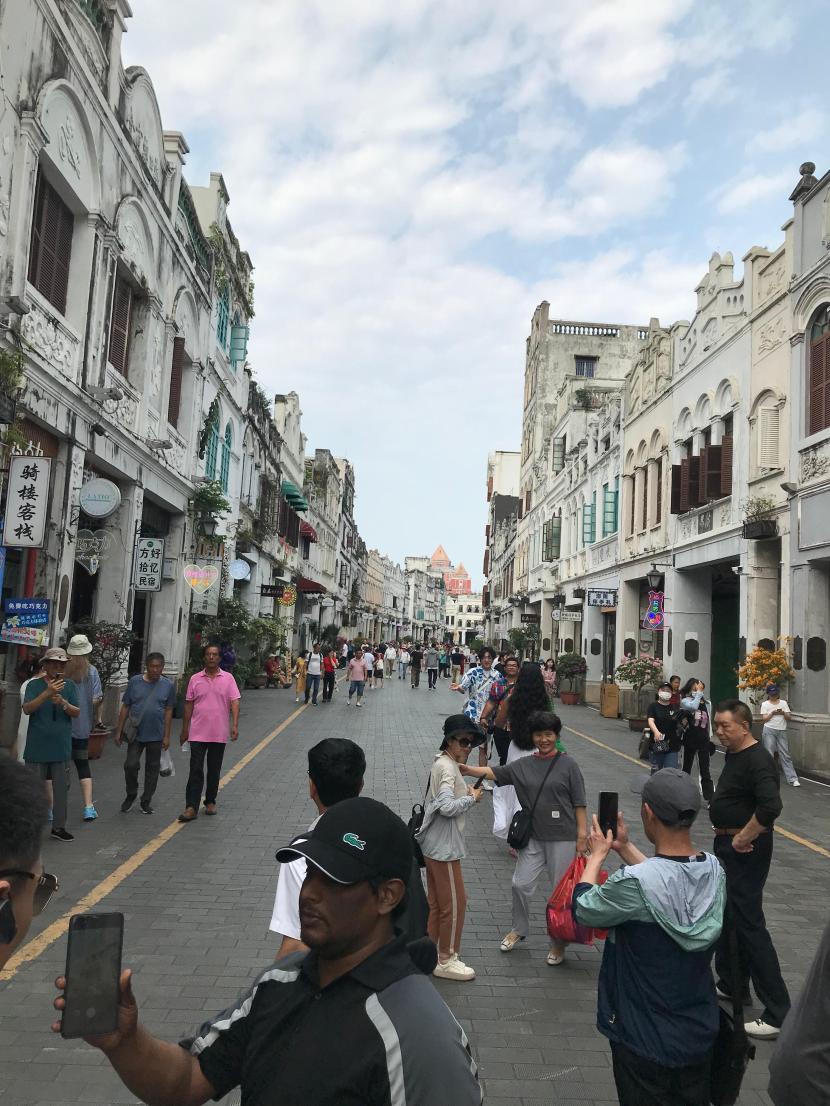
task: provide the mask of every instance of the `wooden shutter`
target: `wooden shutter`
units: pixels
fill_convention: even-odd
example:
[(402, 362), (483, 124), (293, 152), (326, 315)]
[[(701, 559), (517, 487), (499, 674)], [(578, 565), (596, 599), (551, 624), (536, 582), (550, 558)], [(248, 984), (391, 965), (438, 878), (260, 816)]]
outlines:
[(671, 468), (671, 479), (670, 514), (679, 514), (684, 509), (681, 507), (682, 491), (682, 465), (673, 465)]
[(175, 428), (178, 426), (178, 421), (180, 410), (183, 363), (184, 359), (185, 341), (184, 337), (175, 337), (173, 344), (173, 352), (172, 357), (167, 420), (169, 424)]
[(727, 435), (722, 439), (721, 446), (720, 489), (721, 496), (730, 496), (732, 491), (733, 447), (733, 439), (731, 435)]
[(680, 480), (679, 513), (687, 512), (690, 508), (689, 491), (689, 467), (690, 463), (689, 458), (682, 458), (680, 465)]
[(700, 483), (701, 461), (700, 456), (691, 456), (689, 460), (689, 508), (699, 507), (702, 503), (700, 496)]
[(808, 417), (808, 434), (818, 433), (830, 424), (830, 333), (823, 335), (811, 344), (809, 354)]
[(780, 463), (779, 444), (779, 409), (775, 407), (762, 407), (758, 413), (758, 466), (763, 469), (777, 469)]
[(489, 550), (485, 550), (484, 554), (483, 565), (483, 573), (485, 576), (489, 574)]
[(280, 495), (279, 499), (278, 532), (279, 536), (286, 537), (288, 522), (288, 504), (284, 496)]
[(57, 193), (39, 172), (36, 188), (30, 247), (28, 277), (29, 281), (61, 314), (65, 316), (74, 225), (74, 217)]
[(560, 516), (555, 516), (549, 520), (550, 532), (550, 560), (558, 560), (560, 556), (561, 540), (561, 530), (562, 520)]
[(655, 525), (660, 525), (662, 515), (663, 493), (663, 464), (662, 457), (658, 457), (656, 461), (655, 473), (656, 483), (656, 515), (654, 521)]
[(700, 498), (702, 503), (708, 502), (714, 499), (720, 498), (721, 470), (722, 458), (722, 447), (709, 445), (701, 451), (700, 468)]
[(642, 496), (641, 528), (644, 530), (647, 529), (648, 523), (649, 476), (649, 468), (647, 462), (643, 467)]
[(295, 510), (289, 506), (287, 516), (287, 527), (286, 540), (292, 547), (297, 548), (299, 541), (299, 531), (300, 521), (299, 516)]
[(109, 361), (113, 368), (126, 377), (128, 363), (130, 319), (131, 315), (133, 294), (131, 286), (123, 279), (117, 278), (114, 292), (110, 328)]

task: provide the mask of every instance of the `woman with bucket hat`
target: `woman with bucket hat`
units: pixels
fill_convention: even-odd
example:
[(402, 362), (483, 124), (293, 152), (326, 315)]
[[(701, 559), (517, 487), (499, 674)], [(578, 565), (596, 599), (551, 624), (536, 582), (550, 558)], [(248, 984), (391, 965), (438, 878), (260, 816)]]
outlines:
[(458, 955), (466, 908), (466, 897), (460, 861), (465, 856), (464, 829), (466, 812), (481, 798), (482, 791), (467, 785), (460, 774), (459, 764), (466, 763), (470, 750), (484, 741), (484, 735), (475, 721), (463, 714), (446, 717), (443, 727), (444, 737), (431, 769), (422, 826), (416, 836), (425, 860), (429, 909), (428, 934), (438, 945), (438, 962), (433, 974), (441, 979), (468, 981), (475, 978), (475, 971), (460, 960)]
[(98, 816), (92, 797), (92, 780), (89, 762), (89, 735), (96, 721), (95, 716), (97, 709), (103, 698), (103, 693), (99, 671), (89, 660), (93, 647), (87, 636), (78, 633), (70, 639), (66, 651), (69, 657), (65, 671), (65, 677), (73, 682), (78, 689), (80, 713), (72, 719), (72, 757), (78, 776), (84, 804), (83, 820), (87, 822), (94, 821)]

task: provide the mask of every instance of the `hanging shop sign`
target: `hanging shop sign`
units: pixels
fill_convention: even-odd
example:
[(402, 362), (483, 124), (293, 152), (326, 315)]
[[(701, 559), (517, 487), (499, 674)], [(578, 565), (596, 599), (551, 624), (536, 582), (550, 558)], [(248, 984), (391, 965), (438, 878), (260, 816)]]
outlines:
[(228, 567), (229, 574), (233, 580), (238, 581), (249, 580), (251, 575), (251, 566), (247, 560), (240, 558), (231, 561)]
[(93, 531), (86, 529), (82, 529), (77, 532), (75, 548), (75, 560), (84, 567), (90, 575), (95, 575), (100, 567), (100, 562), (105, 559), (111, 550), (113, 543), (113, 538), (110, 532), (101, 530)]
[(183, 571), (184, 579), (192, 591), (191, 602), (191, 614), (197, 615), (215, 616), (218, 612), (222, 558), (201, 558), (199, 562), (186, 565)]
[(114, 513), (121, 506), (121, 493), (119, 487), (112, 481), (102, 478), (94, 478), (83, 485), (80, 490), (79, 501), (82, 512), (91, 518), (102, 519)]
[(260, 595), (265, 598), (272, 598), (281, 599), (286, 585), (282, 583), (274, 583), (270, 584), (261, 584)]
[(617, 589), (601, 589), (591, 588), (587, 590), (587, 597), (586, 601), (588, 606), (607, 607), (615, 607), (617, 604)]
[(644, 629), (659, 630), (663, 630), (666, 625), (666, 617), (664, 609), (664, 601), (665, 597), (663, 592), (651, 590), (648, 594), (648, 605), (643, 618), (642, 625)]
[(17, 626), (48, 626), (50, 613), (50, 601), (45, 599), (23, 598), (10, 598), (3, 601), (7, 621), (14, 619)]
[(561, 613), (561, 621), (569, 621), (575, 623), (583, 621), (583, 609), (570, 610), (568, 609), (563, 609)]
[(519, 616), (522, 623), (533, 624), (540, 624), (540, 615), (532, 613), (523, 613)]
[(40, 549), (44, 545), (50, 477), (51, 460), (44, 458), (30, 458), (23, 456), (10, 457), (7, 490), (7, 511), (2, 544), (8, 547), (27, 549)]
[(133, 586), (137, 592), (156, 592), (161, 590), (164, 560), (165, 539), (140, 537), (137, 542), (135, 556), (133, 578)]
[(295, 604), (297, 599), (297, 588), (290, 584), (284, 585), (282, 594), (279, 598), (280, 603), (285, 606), (291, 606)]

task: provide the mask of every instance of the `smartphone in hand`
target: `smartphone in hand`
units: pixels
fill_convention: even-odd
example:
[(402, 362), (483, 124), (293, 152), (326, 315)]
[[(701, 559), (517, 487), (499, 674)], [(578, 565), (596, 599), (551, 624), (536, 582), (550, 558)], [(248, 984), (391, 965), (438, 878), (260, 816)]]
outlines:
[(480, 789), (483, 785), (485, 781), (485, 777), (481, 776), (483, 777), (479, 777), (473, 785), (474, 789)]
[(599, 792), (598, 821), (603, 834), (607, 836), (609, 829), (616, 838), (618, 813), (618, 792)]
[(67, 1039), (96, 1036), (112, 1032), (117, 1028), (119, 991), (121, 968), (124, 919), (122, 913), (96, 914), (74, 915), (70, 920), (67, 948), (65, 1002), (61, 1023), (61, 1036)]

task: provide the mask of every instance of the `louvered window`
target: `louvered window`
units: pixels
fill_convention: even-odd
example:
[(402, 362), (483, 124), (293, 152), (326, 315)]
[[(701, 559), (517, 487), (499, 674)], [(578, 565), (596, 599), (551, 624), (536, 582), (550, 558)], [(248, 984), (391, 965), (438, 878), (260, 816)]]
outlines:
[(227, 290), (219, 297), (217, 308), (217, 328), (216, 332), (218, 342), (222, 349), (226, 350), (227, 346), (229, 323), (229, 312), (230, 308)]
[(205, 475), (210, 480), (215, 480), (217, 475), (217, 461), (219, 449), (219, 427), (218, 416), (216, 416), (212, 422), (209, 430), (205, 456)]
[(733, 447), (733, 439), (731, 433), (724, 436), (721, 443), (721, 458), (720, 491), (721, 496), (730, 496), (732, 491)]
[(641, 529), (645, 530), (648, 525), (649, 487), (649, 467), (647, 462), (643, 467), (642, 492), (641, 515)]
[(543, 554), (542, 559), (546, 562), (551, 562), (559, 559), (561, 543), (561, 517), (555, 516), (546, 522), (543, 528)]
[(830, 427), (830, 304), (821, 309), (811, 328), (810, 336), (808, 378), (808, 434), (814, 434)]
[(185, 340), (182, 336), (174, 339), (172, 356), (167, 421), (173, 428), (177, 427), (180, 411), (183, 366), (184, 360)]
[(583, 506), (582, 524), (583, 534), (583, 545), (592, 544), (595, 540), (595, 504), (592, 500), (592, 502)]
[(655, 471), (656, 483), (656, 509), (654, 523), (655, 526), (661, 523), (662, 516), (663, 494), (663, 464), (662, 457), (658, 457), (656, 463)]
[(682, 510), (681, 504), (682, 492), (682, 464), (672, 465), (671, 472), (670, 514), (679, 514)]
[(618, 528), (618, 509), (619, 487), (619, 477), (617, 477), (615, 487), (611, 487), (607, 484), (603, 486), (603, 517), (602, 530), (603, 536), (607, 536), (616, 532)]
[(224, 493), (228, 494), (229, 484), (230, 462), (231, 458), (233, 437), (231, 425), (229, 421), (226, 425), (222, 449), (220, 476), (220, 482)]
[(777, 469), (780, 463), (779, 442), (779, 411), (778, 407), (771, 406), (759, 408), (757, 429), (758, 437), (758, 464), (760, 469)]
[(66, 314), (67, 296), (74, 224), (73, 214), (40, 172), (37, 181), (30, 243), (28, 280), (62, 315)]
[(132, 287), (123, 277), (117, 277), (114, 291), (110, 324), (109, 349), (108, 359), (110, 364), (121, 374), (127, 378), (129, 357), (130, 331), (134, 296)]
[(565, 437), (557, 437), (553, 439), (552, 458), (552, 471), (555, 473), (561, 472), (564, 467), (565, 459)]

